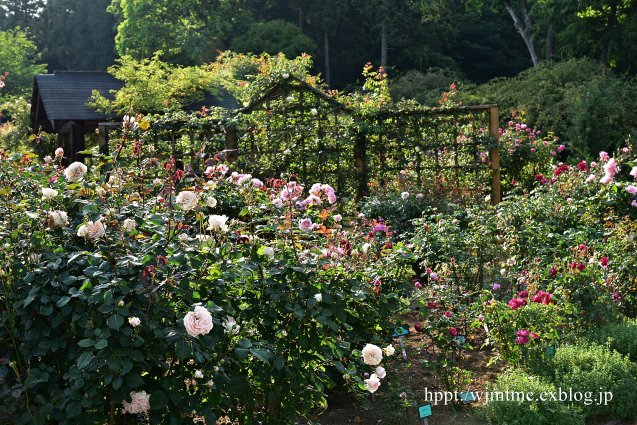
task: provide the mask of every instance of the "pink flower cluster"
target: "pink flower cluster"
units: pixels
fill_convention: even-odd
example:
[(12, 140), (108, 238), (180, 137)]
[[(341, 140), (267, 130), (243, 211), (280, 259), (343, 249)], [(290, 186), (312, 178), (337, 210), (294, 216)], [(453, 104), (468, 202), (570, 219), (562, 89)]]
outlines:
[(330, 186), (326, 184), (315, 183), (310, 190), (310, 194), (320, 198), (321, 195), (326, 195), (327, 199), (330, 204), (334, 204), (337, 200), (334, 189)]
[[(603, 184), (608, 184), (612, 182), (614, 178), (619, 172), (619, 168), (614, 158), (609, 158), (603, 167), (605, 174), (599, 182)], [(608, 156), (608, 154), (605, 155)], [(600, 154), (601, 157), (601, 152)]]
[(539, 335), (533, 332), (531, 332), (525, 329), (522, 329), (517, 331), (516, 335), (517, 335), (515, 342), (516, 344), (521, 345), (528, 344), (530, 341), (529, 337), (533, 339), (538, 339)]
[(508, 303), (508, 305), (511, 309), (516, 310), (516, 309), (525, 305), (527, 301), (526, 298), (519, 297), (511, 299)]
[(551, 305), (556, 303), (553, 299), (553, 295), (547, 292), (540, 290), (533, 296), (532, 300), (533, 302), (542, 304), (547, 305)]

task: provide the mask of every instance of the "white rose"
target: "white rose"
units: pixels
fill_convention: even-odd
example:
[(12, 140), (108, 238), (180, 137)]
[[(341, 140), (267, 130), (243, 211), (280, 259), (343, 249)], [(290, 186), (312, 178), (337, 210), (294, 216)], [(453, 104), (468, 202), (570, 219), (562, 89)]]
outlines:
[(368, 243), (364, 243), (361, 247), (362, 252), (366, 254), (371, 246), (372, 245)]
[(198, 201), (198, 196), (194, 192), (190, 191), (182, 191), (177, 195), (176, 202), (183, 210), (187, 211), (196, 208)]
[(379, 378), (375, 373), (371, 375), (369, 379), (364, 380), (366, 389), (371, 393), (373, 393), (378, 390), (379, 387), (381, 383)]
[(188, 235), (184, 233), (180, 233), (178, 237), (179, 241), (184, 242), (188, 241)]
[(188, 334), (194, 337), (202, 335), (208, 334), (213, 327), (212, 317), (207, 309), (201, 306), (196, 306), (193, 311), (187, 313), (183, 320), (184, 325)]
[(318, 302), (322, 302), (322, 294), (320, 293), (318, 293), (314, 295), (315, 300)]
[(87, 237), (88, 235), (88, 227), (85, 225), (83, 225), (78, 229), (77, 234), (79, 237)]
[(208, 230), (224, 232), (228, 232), (228, 225), (226, 224), (228, 217), (224, 215), (220, 216), (221, 215), (210, 215), (209, 218), (209, 223)]
[(274, 258), (275, 253), (273, 248), (271, 247), (265, 247), (264, 249), (264, 253), (267, 257), (271, 259)]
[(207, 204), (210, 208), (214, 208), (217, 204), (217, 200), (213, 197), (211, 196), (209, 197), (208, 197), (206, 202)]
[(378, 377), (378, 378), (383, 379), (386, 377), (386, 370), (382, 367), (380, 366), (376, 368), (375, 372)]
[(67, 213), (63, 211), (56, 210), (48, 213), (48, 217), (49, 227), (53, 229), (60, 228), (65, 226), (69, 224)]
[(229, 316), (221, 323), (224, 328), (225, 333), (232, 335), (234, 335), (238, 334), (240, 330), (240, 326), (239, 326), (234, 318), (230, 316)]
[(318, 110), (315, 108), (313, 108), (310, 110), (311, 114), (316, 116), (318, 114)]
[(402, 192), (401, 194), (401, 198), (404, 200), (407, 200), (405, 199), (409, 198), (409, 192)]
[(129, 324), (134, 328), (140, 325), (141, 321), (138, 317), (129, 317), (128, 320)]
[(53, 162), (53, 158), (49, 155), (48, 155), (44, 157), (44, 162), (47, 164), (52, 164)]
[(122, 225), (122, 229), (125, 231), (130, 232), (134, 230), (136, 226), (136, 224), (135, 220), (128, 218), (126, 219), (125, 219)]
[(67, 167), (64, 171), (65, 178), (69, 181), (76, 182), (83, 178), (87, 172), (87, 166), (80, 162), (74, 162)]
[(194, 378), (198, 379), (202, 379), (204, 376), (202, 371), (200, 370), (196, 370), (194, 374)]
[(374, 366), (378, 365), (382, 360), (382, 350), (377, 346), (372, 344), (368, 344), (363, 348), (362, 353), (363, 359), (366, 364)]
[(43, 188), (41, 189), (42, 193), (42, 198), (45, 199), (51, 199), (58, 195), (58, 191), (57, 190), (50, 188)]
[(149, 401), (150, 395), (143, 391), (140, 392), (132, 392), (130, 393), (132, 400), (130, 403), (123, 401), (122, 404), (125, 411), (131, 414), (136, 414), (145, 413), (150, 410), (150, 406)]
[(391, 344), (384, 348), (384, 351), (387, 356), (392, 356), (395, 354), (395, 350), (393, 346)]
[(62, 158), (64, 155), (64, 151), (62, 147), (58, 147), (55, 151), (55, 157), (58, 158)]

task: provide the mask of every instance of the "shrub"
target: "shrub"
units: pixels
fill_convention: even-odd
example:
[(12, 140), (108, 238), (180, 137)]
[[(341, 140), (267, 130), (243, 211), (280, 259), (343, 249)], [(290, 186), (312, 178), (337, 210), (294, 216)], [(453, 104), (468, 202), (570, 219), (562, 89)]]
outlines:
[(586, 335), (585, 339), (593, 343), (603, 345), (607, 344), (609, 348), (629, 357), (633, 362), (637, 362), (637, 319), (625, 318), (621, 323), (610, 323), (601, 327), (595, 328)]
[[(499, 425), (581, 425), (585, 423), (584, 418), (578, 409), (555, 400), (542, 401), (538, 400), (530, 401), (508, 400), (504, 396), (502, 400), (490, 400), (482, 412), (490, 424)], [(534, 396), (543, 393), (557, 393), (556, 387), (542, 378), (528, 374), (520, 369), (513, 369), (499, 376), (495, 384), (487, 389), (492, 392), (513, 393), (528, 393), (533, 392)]]
[(369, 219), (381, 219), (387, 222), (395, 234), (400, 235), (413, 230), (412, 220), (420, 217), (428, 205), (424, 198), (415, 194), (409, 194), (405, 200), (400, 193), (388, 193), (367, 197), (361, 202), (360, 211)]
[[(594, 398), (591, 404), (581, 404), (582, 411), (587, 418), (598, 417), (627, 418), (637, 418), (637, 405), (634, 401), (634, 396), (637, 392), (637, 366), (626, 357), (605, 347), (596, 345), (587, 346), (582, 345), (560, 347), (557, 351), (552, 364), (553, 381), (556, 387), (560, 388), (564, 391), (580, 392)], [(612, 400), (606, 405), (597, 405), (602, 392), (611, 392)]]

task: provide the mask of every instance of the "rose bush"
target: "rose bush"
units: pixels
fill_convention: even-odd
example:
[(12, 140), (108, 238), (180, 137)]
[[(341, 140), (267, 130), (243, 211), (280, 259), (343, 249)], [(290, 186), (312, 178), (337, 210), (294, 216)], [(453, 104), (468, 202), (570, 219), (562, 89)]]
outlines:
[[(337, 194), (326, 184), (305, 189), (300, 182), (278, 180), (258, 181), (245, 174), (230, 173), (225, 164), (212, 160), (202, 175), (178, 169), (173, 158), (161, 158), (126, 139), (126, 128), (116, 155), (90, 168), (81, 163), (62, 167), (63, 152), (54, 152), (45, 160), (26, 154), (0, 160), (1, 293), (0, 330), (0, 417), (3, 423), (112, 423), (183, 423), (202, 416), (209, 424), (224, 415), (239, 423), (290, 423), (326, 404), (325, 389), (349, 382), (365, 389), (360, 351), (368, 343), (385, 344), (391, 337), (392, 319), (401, 308), (410, 256), (402, 244), (387, 244), (386, 238), (374, 239), (372, 222), (338, 216)], [(366, 382), (370, 389), (379, 387), (374, 380)], [(96, 168), (110, 170), (99, 175)], [(298, 226), (305, 219), (311, 224)]]

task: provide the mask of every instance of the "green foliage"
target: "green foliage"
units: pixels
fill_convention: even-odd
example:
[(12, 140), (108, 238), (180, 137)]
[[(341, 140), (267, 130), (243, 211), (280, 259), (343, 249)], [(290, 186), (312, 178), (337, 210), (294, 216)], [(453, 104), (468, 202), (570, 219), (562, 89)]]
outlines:
[(486, 418), (489, 424), (498, 425), (582, 425), (586, 422), (578, 408), (559, 401), (548, 398), (544, 401), (538, 399), (530, 401), (516, 399), (516, 394), (522, 394), (533, 393), (537, 398), (541, 394), (557, 394), (558, 390), (554, 385), (542, 378), (531, 375), (520, 369), (513, 369), (499, 376), (495, 384), (489, 387), (488, 391), (504, 393), (500, 399), (491, 399), (481, 412)]
[(394, 232), (398, 235), (402, 235), (413, 230), (412, 220), (421, 217), (423, 211), (428, 206), (428, 202), (422, 195), (405, 193), (409, 196), (404, 200), (400, 193), (388, 193), (384, 195), (371, 196), (364, 199), (360, 205), (360, 210), (368, 219), (377, 219), (381, 218), (389, 224)]
[[(596, 397), (596, 402), (581, 405), (582, 411), (587, 418), (605, 417), (610, 418), (622, 418), (633, 419), (637, 417), (637, 406), (634, 402), (634, 396), (637, 392), (637, 366), (626, 357), (605, 347), (593, 345), (591, 346), (576, 345), (558, 348), (552, 365), (555, 387), (566, 389)], [(599, 403), (600, 392), (611, 392), (612, 400), (606, 405)]]
[(414, 99), (423, 105), (432, 106), (437, 106), (437, 102), (440, 98), (442, 93), (447, 91), (451, 84), (458, 81), (459, 77), (458, 73), (444, 69), (430, 69), (425, 72), (414, 70), (407, 71), (406, 73), (390, 81), (390, 89), (392, 97), (396, 102), (402, 99)]
[(266, 22), (253, 24), (247, 33), (239, 35), (232, 39), (230, 46), (231, 50), (241, 53), (252, 53), (256, 54), (267, 53), (274, 55), (281, 53), (289, 57), (294, 57), (304, 53), (312, 55), (318, 50), (316, 44), (312, 39), (301, 32), (298, 27), (288, 22), (281, 20), (275, 20)]
[(11, 152), (16, 152), (25, 147), (26, 142), (30, 134), (30, 105), (24, 98), (9, 98), (0, 103), (0, 122), (4, 122), (0, 126), (0, 147)]
[(137, 60), (130, 56), (124, 56), (118, 60), (118, 64), (109, 68), (109, 72), (116, 78), (124, 82), (124, 87), (117, 92), (113, 101), (109, 100), (96, 91), (93, 95), (92, 103), (97, 109), (107, 113), (114, 113), (122, 115), (136, 112), (151, 113), (181, 109), (188, 104), (196, 100), (203, 99), (206, 91), (215, 93), (215, 89), (212, 84), (213, 76), (203, 67), (190, 67), (172, 66), (161, 60), (161, 52), (157, 52), (151, 59)]
[(585, 340), (601, 345), (607, 345), (610, 349), (618, 352), (623, 355), (628, 356), (634, 363), (637, 359), (637, 319), (626, 318), (618, 323), (610, 323), (600, 327), (592, 329), (589, 333), (585, 335)]
[(637, 125), (634, 115), (629, 112), (637, 107), (635, 97), (631, 95), (635, 88), (635, 83), (632, 78), (617, 76), (591, 60), (585, 59), (575, 59), (528, 70), (513, 78), (497, 79), (475, 88), (462, 98), (467, 103), (497, 103), (504, 113), (515, 110), (523, 112), (524, 118), (530, 125), (540, 128), (552, 130), (569, 149), (580, 155), (592, 156), (601, 150), (612, 151), (623, 145), (625, 139), (632, 136)]
[(26, 95), (30, 93), (32, 89), (33, 79), (34, 75), (46, 72), (46, 65), (39, 63), (40, 59), (40, 55), (34, 42), (29, 39), (27, 33), (18, 27), (4, 31), (0, 31), (0, 72), (8, 72), (9, 76), (6, 79), (3, 94), (8, 95)]

